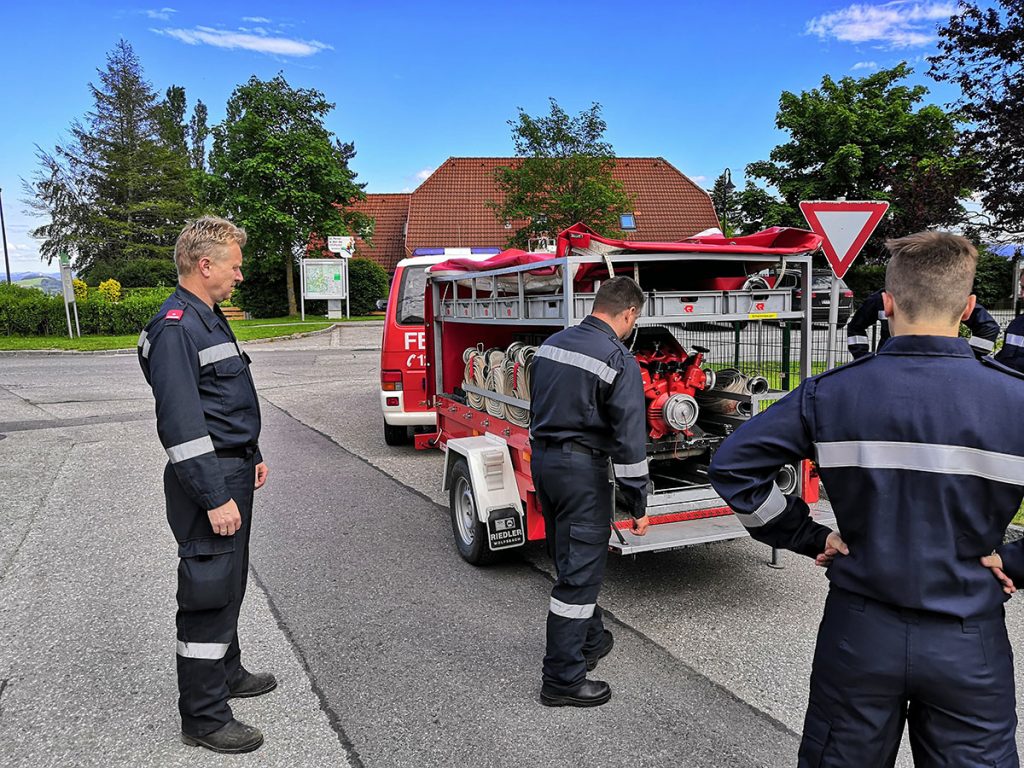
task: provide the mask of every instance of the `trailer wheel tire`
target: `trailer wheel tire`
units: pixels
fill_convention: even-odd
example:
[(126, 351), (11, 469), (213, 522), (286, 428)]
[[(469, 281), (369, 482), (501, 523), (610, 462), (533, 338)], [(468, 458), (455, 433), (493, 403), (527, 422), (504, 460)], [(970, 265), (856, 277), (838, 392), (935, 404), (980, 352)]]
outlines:
[(401, 425), (397, 426), (390, 425), (385, 421), (383, 425), (384, 429), (384, 439), (387, 446), (399, 446), (407, 444), (409, 436), (407, 427)]
[(488, 546), (486, 526), (479, 520), (474, 496), (470, 471), (466, 459), (460, 458), (453, 463), (449, 478), (449, 502), (453, 532), (456, 546), (462, 558), (473, 565), (484, 565), (494, 562), (498, 557)]

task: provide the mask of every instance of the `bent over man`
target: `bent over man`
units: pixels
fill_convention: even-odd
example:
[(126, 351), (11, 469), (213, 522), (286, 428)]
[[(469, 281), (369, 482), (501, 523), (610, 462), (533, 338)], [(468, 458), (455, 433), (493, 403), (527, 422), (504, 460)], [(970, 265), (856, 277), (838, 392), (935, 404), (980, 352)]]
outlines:
[[(999, 404), (1011, 406), (1024, 400), (1024, 377), (986, 356), (979, 365), (968, 342), (958, 337), (959, 323), (974, 311), (973, 281), (978, 254), (968, 240), (951, 234), (923, 232), (886, 243), (891, 254), (882, 301), (894, 335), (879, 352), (807, 380), (793, 392), (740, 427), (721, 447), (711, 463), (710, 480), (756, 540), (813, 557), (828, 568), (830, 587), (817, 639), (799, 759), (799, 766), (893, 766), (906, 722), (916, 766), (1018, 766), (1013, 668), (1003, 611), (1004, 593), (998, 580), (979, 560), (1000, 545), (1004, 531), (1024, 497), (1024, 432)], [(841, 536), (814, 522), (800, 497), (783, 495), (773, 480), (781, 465), (814, 457), (834, 508)]]
[(167, 517), (178, 546), (177, 670), (183, 743), (229, 754), (256, 750), (264, 740), (259, 730), (234, 720), (227, 699), (262, 695), (277, 687), (272, 674), (251, 674), (242, 666), (237, 631), (238, 612), (246, 589), (253, 492), (265, 483), (268, 471), (257, 446), (262, 420), (247, 355), (242, 351), (219, 306), (242, 280), (241, 269), (245, 232), (223, 218), (203, 217), (184, 228), (177, 241), (174, 255), (180, 279), (175, 291), (141, 334), (138, 351), (140, 363), (156, 399), (157, 432), (170, 461), (163, 472)]
[(596, 293), (593, 313), (577, 325), (554, 334), (538, 348), (531, 371), (531, 472), (545, 521), (548, 550), (554, 560), (557, 576), (551, 595), (547, 623), (547, 650), (543, 665), (541, 702), (547, 706), (598, 706), (610, 700), (611, 690), (606, 682), (586, 679), (586, 675), (613, 646), (612, 633), (604, 628), (597, 600), (603, 578), (614, 503), (613, 474), (634, 518), (633, 532), (643, 536), (649, 523), (646, 513), (647, 480), (645, 403), (639, 366), (621, 341), (632, 332), (644, 302), (643, 292), (631, 278), (617, 277), (605, 281)]
[[(868, 331), (876, 322), (882, 321), (877, 349), (881, 349), (890, 337), (890, 330), (883, 304), (882, 291), (877, 291), (869, 295), (847, 323), (848, 350), (855, 360), (870, 353)], [(984, 307), (976, 303), (973, 310), (962, 322), (972, 333), (969, 343), (976, 356), (981, 357), (992, 353), (1000, 330), (999, 324)]]

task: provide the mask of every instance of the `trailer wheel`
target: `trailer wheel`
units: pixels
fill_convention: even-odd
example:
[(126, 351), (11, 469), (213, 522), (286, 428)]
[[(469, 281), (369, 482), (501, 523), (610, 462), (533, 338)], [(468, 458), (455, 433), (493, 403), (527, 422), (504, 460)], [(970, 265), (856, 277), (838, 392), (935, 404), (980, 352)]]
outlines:
[(387, 446), (400, 446), (408, 443), (408, 428), (401, 425), (396, 426), (390, 425), (385, 421), (383, 425), (384, 429), (384, 439)]
[(485, 565), (495, 561), (497, 555), (488, 547), (486, 526), (479, 520), (474, 496), (470, 471), (465, 459), (459, 458), (453, 463), (449, 478), (449, 502), (455, 543), (461, 557), (468, 562), (475, 565)]

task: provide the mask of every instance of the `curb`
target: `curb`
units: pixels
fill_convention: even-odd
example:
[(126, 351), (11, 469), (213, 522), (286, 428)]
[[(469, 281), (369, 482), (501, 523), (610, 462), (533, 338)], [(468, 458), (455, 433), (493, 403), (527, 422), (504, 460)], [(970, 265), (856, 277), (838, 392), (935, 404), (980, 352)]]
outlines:
[[(137, 354), (136, 347), (127, 348), (103, 350), (65, 350), (61, 349), (23, 350), (0, 350), (0, 358), (22, 356), (30, 357), (37, 356), (112, 356), (132, 354)], [(334, 323), (326, 328), (314, 331), (302, 332), (286, 335), (243, 341), (239, 343), (244, 346), (317, 336), (330, 332), (337, 328), (352, 327), (367, 327), (384, 326), (382, 321), (358, 321), (346, 323)]]

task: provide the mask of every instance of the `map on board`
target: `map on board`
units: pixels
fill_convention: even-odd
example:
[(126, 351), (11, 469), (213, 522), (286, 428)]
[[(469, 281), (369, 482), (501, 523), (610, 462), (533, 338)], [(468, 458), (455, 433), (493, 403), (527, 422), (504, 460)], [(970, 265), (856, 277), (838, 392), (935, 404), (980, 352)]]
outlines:
[(304, 288), (303, 293), (305, 299), (345, 299), (347, 295), (347, 261), (343, 259), (307, 259), (303, 261)]

